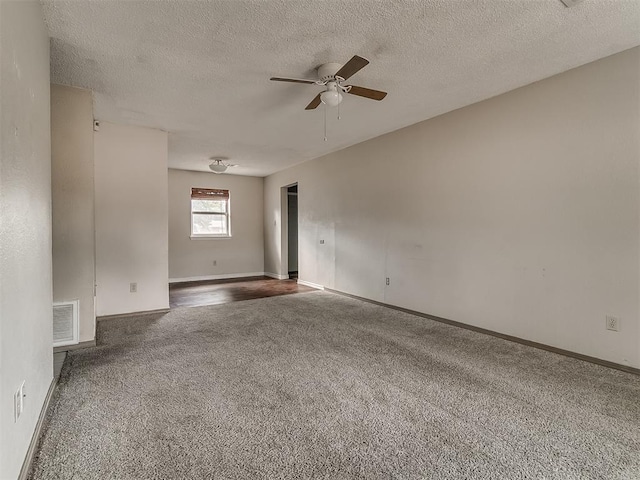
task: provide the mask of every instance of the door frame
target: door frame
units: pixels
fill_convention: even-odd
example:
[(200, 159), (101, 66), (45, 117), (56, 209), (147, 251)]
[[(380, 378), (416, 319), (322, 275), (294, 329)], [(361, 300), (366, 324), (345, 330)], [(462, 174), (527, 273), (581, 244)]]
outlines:
[[(298, 186), (298, 196), (299, 194), (299, 182), (296, 181), (281, 187), (280, 192), (281, 222), (281, 249), (280, 256), (281, 254), (280, 277), (282, 279), (289, 279), (289, 268), (288, 256), (289, 252), (288, 237), (289, 230), (288, 201), (288, 189), (293, 186)], [(298, 243), (298, 259), (299, 257), (299, 241)]]

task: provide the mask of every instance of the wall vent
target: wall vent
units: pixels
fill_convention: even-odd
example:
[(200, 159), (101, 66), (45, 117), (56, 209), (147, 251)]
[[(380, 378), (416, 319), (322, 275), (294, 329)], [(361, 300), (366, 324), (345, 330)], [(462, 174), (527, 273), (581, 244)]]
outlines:
[(59, 302), (53, 304), (53, 347), (79, 344), (79, 325), (78, 321), (79, 301), (74, 299), (73, 301)]
[(559, 0), (568, 8), (570, 8), (583, 1), (584, 0)]

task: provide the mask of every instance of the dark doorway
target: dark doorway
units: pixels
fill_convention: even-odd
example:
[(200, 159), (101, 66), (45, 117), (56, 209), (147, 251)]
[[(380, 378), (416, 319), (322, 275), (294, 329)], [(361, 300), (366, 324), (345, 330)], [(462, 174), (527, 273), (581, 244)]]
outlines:
[(296, 184), (287, 188), (288, 234), (288, 270), (289, 278), (298, 278), (298, 185)]

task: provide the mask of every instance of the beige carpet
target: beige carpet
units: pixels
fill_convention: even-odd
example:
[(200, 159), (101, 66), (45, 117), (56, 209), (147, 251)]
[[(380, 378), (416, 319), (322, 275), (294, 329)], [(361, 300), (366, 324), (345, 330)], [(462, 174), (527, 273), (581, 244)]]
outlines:
[(640, 479), (640, 381), (638, 377), (322, 291), (214, 306), (178, 309), (164, 315), (105, 321), (99, 324), (99, 347), (68, 354), (31, 479), (245, 479), (249, 478), (420, 479)]

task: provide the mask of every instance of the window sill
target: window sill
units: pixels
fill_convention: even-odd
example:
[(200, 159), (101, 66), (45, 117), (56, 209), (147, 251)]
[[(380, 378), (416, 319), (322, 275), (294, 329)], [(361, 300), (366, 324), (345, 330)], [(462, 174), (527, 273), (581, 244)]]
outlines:
[(191, 235), (190, 238), (192, 240), (227, 240), (232, 238), (231, 234), (226, 236), (204, 235)]

